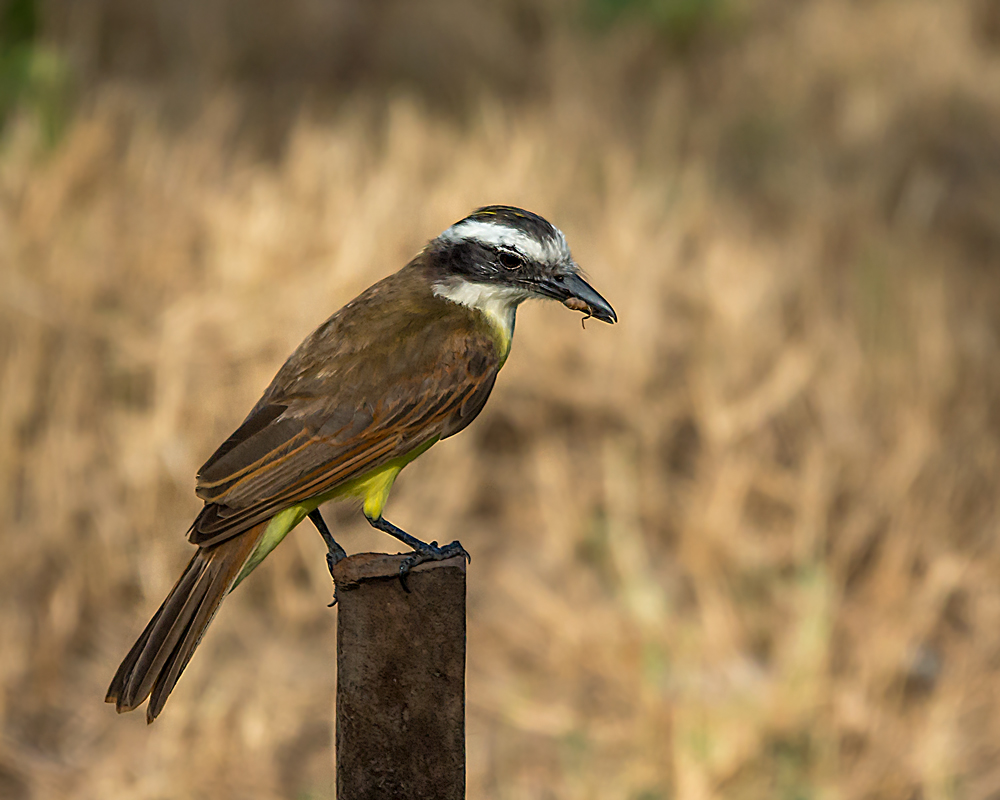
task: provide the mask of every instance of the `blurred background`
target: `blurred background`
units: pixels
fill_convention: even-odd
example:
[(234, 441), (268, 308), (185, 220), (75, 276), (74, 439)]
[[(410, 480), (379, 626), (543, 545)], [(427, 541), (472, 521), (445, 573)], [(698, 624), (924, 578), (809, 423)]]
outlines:
[[(1000, 176), (1000, 0), (500, 0), (379, 0), (0, 0), (0, 798), (331, 798), (335, 620), (321, 539), (304, 525), (229, 600), (154, 727), (102, 703), (112, 673), (192, 553), (183, 534), (200, 505), (192, 492), (195, 470), (239, 423), (291, 349), (324, 318), (479, 204), (510, 203), (533, 209), (561, 227), (596, 287), (614, 304), (622, 323), (610, 328), (550, 304), (523, 306), (512, 356), (481, 419), (402, 474), (389, 507), (391, 520), (429, 540), (461, 539), (475, 557), (469, 572), (468, 797), (650, 800), (720, 798), (1000, 798)], [(348, 551), (397, 549), (350, 507), (330, 507), (327, 516)]]

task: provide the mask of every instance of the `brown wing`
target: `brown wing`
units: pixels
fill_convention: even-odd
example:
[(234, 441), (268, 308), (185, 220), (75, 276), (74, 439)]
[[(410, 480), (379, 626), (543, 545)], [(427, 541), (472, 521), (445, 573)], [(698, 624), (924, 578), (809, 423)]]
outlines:
[(500, 365), (492, 338), (465, 309), (435, 298), (386, 295), (381, 283), (325, 323), (291, 357), (248, 418), (203, 466), (198, 475), (197, 493), (207, 504), (192, 526), (190, 541), (208, 547), (250, 528), (287, 507), (330, 490), (397, 457), (434, 438), (444, 438), (461, 430), (480, 412), (492, 388)]

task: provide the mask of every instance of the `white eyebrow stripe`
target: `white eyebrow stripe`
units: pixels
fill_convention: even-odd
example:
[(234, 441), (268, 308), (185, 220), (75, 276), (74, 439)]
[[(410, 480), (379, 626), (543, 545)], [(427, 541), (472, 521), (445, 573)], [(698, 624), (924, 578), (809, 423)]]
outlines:
[(453, 243), (464, 241), (473, 241), (488, 246), (504, 246), (518, 249), (532, 260), (545, 263), (557, 261), (562, 258), (565, 244), (560, 247), (558, 242), (543, 244), (519, 230), (500, 224), (475, 220), (465, 220), (449, 228), (441, 234), (440, 239)]

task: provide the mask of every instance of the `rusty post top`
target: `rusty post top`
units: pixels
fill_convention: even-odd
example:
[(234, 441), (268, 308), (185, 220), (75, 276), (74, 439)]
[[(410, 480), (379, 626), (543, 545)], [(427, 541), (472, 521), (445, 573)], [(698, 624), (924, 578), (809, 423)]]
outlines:
[[(398, 578), (400, 565), (409, 554), (358, 553), (342, 560), (333, 567), (334, 580), (339, 588), (352, 588), (365, 582)], [(460, 555), (452, 558), (436, 562), (426, 562), (418, 565), (411, 570), (411, 575), (439, 568), (458, 568), (464, 573), (466, 569), (466, 559)]]

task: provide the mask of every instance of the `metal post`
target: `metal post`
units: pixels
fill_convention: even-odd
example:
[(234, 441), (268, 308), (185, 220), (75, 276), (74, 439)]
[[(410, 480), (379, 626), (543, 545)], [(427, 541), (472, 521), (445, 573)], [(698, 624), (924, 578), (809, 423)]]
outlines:
[(369, 553), (352, 556), (338, 563), (334, 570), (338, 601), (336, 759), (338, 800), (424, 800), (465, 800), (465, 757), (466, 563), (462, 557), (417, 566), (408, 577), (409, 594), (404, 591), (397, 577), (402, 556)]

